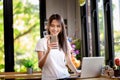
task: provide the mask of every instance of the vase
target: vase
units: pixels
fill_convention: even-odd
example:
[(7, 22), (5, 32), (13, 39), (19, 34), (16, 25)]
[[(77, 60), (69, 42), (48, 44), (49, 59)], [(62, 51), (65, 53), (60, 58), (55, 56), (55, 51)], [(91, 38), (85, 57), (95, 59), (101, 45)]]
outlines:
[(74, 64), (76, 68), (80, 68), (81, 64), (80, 60), (78, 60), (73, 56), (71, 57), (73, 64)]
[(27, 68), (27, 72), (28, 74), (32, 74), (33, 72), (33, 68)]
[(114, 76), (116, 77), (120, 77), (120, 70), (114, 70)]

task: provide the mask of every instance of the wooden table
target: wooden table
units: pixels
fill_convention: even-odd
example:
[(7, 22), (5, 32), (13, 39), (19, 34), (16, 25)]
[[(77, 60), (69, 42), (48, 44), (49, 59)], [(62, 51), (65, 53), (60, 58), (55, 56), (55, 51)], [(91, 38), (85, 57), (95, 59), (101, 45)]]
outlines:
[(104, 77), (100, 76), (102, 77), (92, 78), (75, 78), (71, 77), (73, 78), (61, 79), (57, 79), (60, 80), (120, 80), (120, 78), (112, 78)]
[[(1, 80), (8, 79), (29, 79), (27, 80), (31, 79), (36, 80), (41, 80), (41, 72), (33, 72), (32, 74), (28, 74), (25, 72), (1, 72), (0, 75), (0, 80), (3, 79)], [(68, 79), (65, 80), (120, 80), (120, 77), (116, 78), (116, 77), (111, 78), (101, 77), (103, 76), (96, 78), (87, 78), (83, 79), (79, 78), (75, 78), (72, 76)]]
[(40, 80), (41, 78), (41, 72), (33, 72), (32, 74), (28, 74), (25, 72), (1, 72), (0, 75), (0, 79), (39, 79)]

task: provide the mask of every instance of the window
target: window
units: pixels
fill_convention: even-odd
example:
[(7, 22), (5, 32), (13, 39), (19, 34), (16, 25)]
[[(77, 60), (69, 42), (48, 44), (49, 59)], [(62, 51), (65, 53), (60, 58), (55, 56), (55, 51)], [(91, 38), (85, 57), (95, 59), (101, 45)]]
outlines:
[(37, 42), (40, 37), (40, 26), (39, 21), (40, 23), (39, 18), (39, 0), (34, 0), (36, 1), (30, 0), (14, 0), (13, 3), (13, 18), (14, 34), (14, 50), (15, 58), (14, 56), (15, 60), (15, 71), (18, 72), (23, 72), (27, 69), (23, 66), (22, 61), (24, 59), (32, 59), (34, 61), (34, 65), (33, 70), (35, 71), (39, 69), (37, 65), (38, 64), (37, 59), (38, 59), (37, 54), (34, 50), (35, 50), (35, 47)]
[(100, 54), (101, 56), (105, 56), (105, 32), (104, 19), (104, 11), (103, 4), (103, 0), (99, 0), (98, 5), (98, 10), (99, 24), (99, 28), (100, 42)]
[(3, 0), (0, 0), (0, 72), (3, 72), (4, 70), (4, 31), (3, 24), (4, 26), (3, 21)]
[(112, 0), (113, 16), (113, 26), (114, 40), (114, 45), (115, 57), (120, 57), (120, 0)]

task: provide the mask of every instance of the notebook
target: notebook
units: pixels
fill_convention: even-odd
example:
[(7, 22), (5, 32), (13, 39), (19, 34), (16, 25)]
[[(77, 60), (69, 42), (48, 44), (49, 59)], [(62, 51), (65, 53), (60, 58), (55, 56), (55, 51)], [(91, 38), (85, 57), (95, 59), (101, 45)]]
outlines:
[(92, 77), (96, 77), (100, 76), (102, 67), (103, 67), (105, 63), (104, 60), (105, 62), (104, 57), (83, 57), (82, 64), (81, 73), (80, 78), (87, 78)]
[(83, 57), (82, 61), (81, 74), (78, 78), (76, 75), (73, 75), (70, 77), (62, 79), (57, 79), (60, 80), (79, 80), (79, 78), (90, 78), (95, 77), (93, 78), (100, 76), (102, 67), (103, 67), (105, 63), (104, 62), (104, 57)]

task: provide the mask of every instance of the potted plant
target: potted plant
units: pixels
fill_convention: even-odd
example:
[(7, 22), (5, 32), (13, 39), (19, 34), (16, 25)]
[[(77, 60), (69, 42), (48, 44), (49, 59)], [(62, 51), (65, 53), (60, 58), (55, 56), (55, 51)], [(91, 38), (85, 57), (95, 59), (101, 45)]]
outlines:
[(81, 43), (80, 39), (73, 39), (71, 43), (71, 47), (73, 48), (73, 52), (71, 52), (75, 55), (76, 59), (80, 60), (81, 58), (80, 49), (81, 51)]
[(73, 64), (74, 64), (76, 68), (80, 68), (80, 65), (81, 61), (80, 63), (81, 56), (80, 51), (81, 47), (81, 43), (80, 39), (73, 39), (71, 42), (72, 52), (72, 56), (71, 56)]
[(24, 59), (23, 61), (22, 59), (22, 64), (26, 67), (28, 75), (29, 73), (30, 75), (33, 71), (33, 67), (34, 63), (33, 60), (29, 59)]
[(3, 72), (4, 70), (5, 65), (4, 64), (0, 64), (0, 72)]
[(120, 77), (120, 58), (115, 58), (115, 65), (117, 66), (114, 71), (114, 76), (118, 77), (119, 75)]

